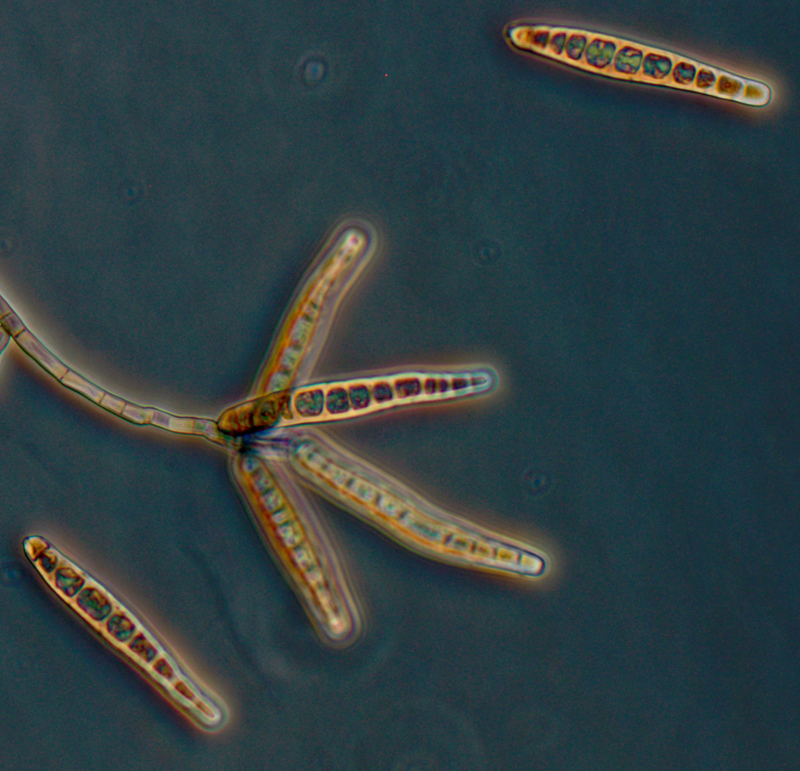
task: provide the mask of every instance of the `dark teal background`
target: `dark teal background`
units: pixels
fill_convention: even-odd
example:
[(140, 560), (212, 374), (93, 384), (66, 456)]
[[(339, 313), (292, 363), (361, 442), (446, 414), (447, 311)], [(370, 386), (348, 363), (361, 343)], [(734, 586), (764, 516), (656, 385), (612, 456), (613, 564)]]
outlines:
[[(381, 253), (339, 316), (317, 371), (321, 376), (407, 364), (492, 363), (502, 386), (492, 399), (434, 411), (412, 411), (331, 429), (333, 435), (446, 506), (541, 542), (556, 559), (553, 579), (529, 590), (432, 564), (400, 549), (328, 504), (319, 503), (369, 608), (364, 642), (344, 653), (322, 647), (255, 534), (215, 447), (117, 423), (49, 382), (11, 346), (0, 361), (0, 730), (0, 769), (273, 769), (330, 771), (695, 770), (762, 771), (800, 768), (800, 405), (800, 247), (797, 4), (697, 2), (575, 2), (544, 8), (508, 2), (71, 2), (6, 0), (0, 7), (0, 291), (61, 358), (117, 393), (183, 413), (213, 416), (246, 393), (284, 307), (325, 232), (344, 214), (366, 216), (381, 232)], [(229, 702), (233, 723), (217, 737), (195, 734), (143, 683), (54, 605), (22, 563), (21, 537), (42, 531), (141, 607)], [(501, 40), (502, 25), (521, 16), (567, 21), (650, 40), (775, 80), (776, 108), (761, 110), (588, 76), (514, 55)], [(325, 60), (328, 75), (314, 87), (303, 85), (299, 68), (308, 55)]]

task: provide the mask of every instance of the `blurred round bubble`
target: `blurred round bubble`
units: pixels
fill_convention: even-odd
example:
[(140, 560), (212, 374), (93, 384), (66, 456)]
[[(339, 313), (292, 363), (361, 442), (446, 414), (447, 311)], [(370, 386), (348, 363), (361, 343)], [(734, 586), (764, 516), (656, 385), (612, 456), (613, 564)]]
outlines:
[(291, 596), (264, 611), (265, 603), (251, 592), (236, 591), (230, 604), (231, 618), (241, 641), (262, 673), (271, 681), (282, 682), (294, 688), (299, 687), (312, 688), (332, 682), (353, 686), (373, 679), (385, 666), (397, 649), (403, 615), (394, 611), (381, 595), (370, 599), (375, 601), (360, 638), (349, 647), (339, 650), (330, 648), (321, 641), (297, 602)]
[(121, 201), (126, 204), (131, 205), (138, 203), (144, 197), (144, 187), (142, 183), (136, 180), (126, 179), (121, 182), (118, 188), (118, 196)]
[(533, 467), (529, 467), (522, 472), (521, 477), (521, 483), (523, 491), (526, 496), (539, 498), (545, 496), (551, 492), (555, 484), (555, 480), (552, 475), (543, 470)]
[[(377, 98), (392, 93), (387, 89), (378, 87), (382, 57), (379, 41), (369, 31), (368, 16), (354, 14), (346, 25), (341, 24), (337, 14), (341, 14), (337, 3), (316, 5), (314, 14), (265, 28), (257, 57), (257, 65), (260, 87), (267, 100), (264, 106), (267, 115), (280, 115), (281, 121), (288, 121), (305, 137), (308, 132), (331, 131), (333, 120), (358, 121)], [(359, 40), (359, 46), (353, 46), (353, 40)]]
[(20, 565), (15, 562), (6, 562), (4, 563), (0, 563), (0, 585), (10, 587), (16, 585), (22, 579), (22, 570)]
[(365, 714), (357, 718), (353, 729), (351, 746), (345, 758), (345, 768), (357, 771), (374, 771), (379, 768), (394, 771), (481, 771), (487, 768), (484, 748), (470, 720), (464, 715), (447, 705), (433, 700), (404, 701), (395, 697), (388, 697), (375, 704), (368, 704)]
[(304, 85), (309, 88), (314, 88), (321, 84), (326, 78), (328, 73), (328, 65), (324, 58), (319, 55), (309, 55), (300, 60), (299, 71), (301, 80)]
[(9, 233), (0, 231), (0, 258), (8, 257), (14, 252), (17, 246), (17, 241), (15, 237)]
[(527, 768), (548, 768), (562, 751), (570, 736), (570, 724), (562, 706), (545, 697), (542, 704), (531, 704), (507, 715), (503, 725), (505, 736), (504, 747), (513, 749), (514, 757), (522, 760)]
[(489, 239), (479, 239), (473, 246), (472, 254), (474, 263), (481, 266), (493, 264), (499, 260), (502, 253), (500, 245), (496, 241)]

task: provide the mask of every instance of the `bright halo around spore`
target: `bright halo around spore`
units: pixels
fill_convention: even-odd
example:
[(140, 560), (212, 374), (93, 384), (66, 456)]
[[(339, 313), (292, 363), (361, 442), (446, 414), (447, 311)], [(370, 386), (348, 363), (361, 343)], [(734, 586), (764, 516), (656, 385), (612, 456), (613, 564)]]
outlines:
[(773, 90), (767, 83), (740, 75), (711, 64), (707, 64), (670, 50), (585, 29), (541, 24), (531, 21), (519, 20), (509, 23), (504, 30), (504, 36), (509, 46), (518, 53), (544, 57), (564, 65), (609, 78), (681, 90), (756, 107), (766, 106), (772, 98)]
[(42, 536), (32, 535), (23, 539), (23, 549), (26, 556), (46, 585), (61, 602), (91, 630), (98, 639), (137, 672), (173, 706), (203, 731), (212, 732), (219, 730), (226, 722), (227, 710), (221, 700), (199, 685), (196, 679), (178, 660), (176, 655), (143, 620), (92, 575), (69, 558)]
[[(495, 391), (499, 376), (489, 364), (477, 363), (455, 369), (417, 366), (321, 380), (310, 376), (331, 330), (336, 311), (367, 266), (376, 250), (376, 229), (365, 220), (348, 218), (337, 223), (321, 246), (283, 314), (257, 376), (245, 399), (224, 410), (217, 418), (177, 415), (155, 406), (142, 405), (114, 394), (67, 365), (36, 336), (2, 296), (0, 300), (0, 349), (11, 340), (58, 383), (106, 412), (135, 425), (154, 427), (170, 433), (207, 439), (226, 450), (230, 475), (258, 533), (302, 605), (322, 642), (336, 648), (355, 643), (364, 627), (363, 611), (345, 566), (329, 538), (306, 488), (333, 502), (408, 549), (431, 560), (481, 572), (526, 580), (543, 578), (549, 571), (549, 557), (535, 545), (514, 539), (435, 505), (383, 470), (336, 444), (323, 430), (327, 424), (375, 417), (380, 413), (485, 397)], [(107, 642), (112, 642), (100, 626), (92, 625), (77, 600), (69, 606)], [(128, 648), (113, 647), (130, 659)], [(153, 669), (142, 670), (152, 681)], [(171, 699), (176, 689), (166, 691)]]

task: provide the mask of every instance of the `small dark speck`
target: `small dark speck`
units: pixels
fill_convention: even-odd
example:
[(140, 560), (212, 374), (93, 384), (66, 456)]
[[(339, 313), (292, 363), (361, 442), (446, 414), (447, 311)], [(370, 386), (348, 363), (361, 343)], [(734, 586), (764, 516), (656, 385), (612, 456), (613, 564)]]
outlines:
[(134, 180), (126, 179), (118, 186), (118, 196), (121, 202), (130, 205), (138, 203), (144, 196), (144, 187), (142, 183)]
[(15, 562), (6, 562), (0, 564), (0, 585), (8, 587), (11, 587), (19, 583), (22, 576), (22, 571), (20, 565)]
[(544, 471), (533, 468), (528, 468), (521, 473), (521, 485), (526, 496), (533, 498), (539, 498), (549, 494), (555, 485), (555, 479), (549, 474)]
[(500, 246), (496, 241), (489, 239), (480, 239), (473, 245), (472, 254), (474, 263), (481, 266), (485, 266), (493, 264), (499, 260), (502, 254)]

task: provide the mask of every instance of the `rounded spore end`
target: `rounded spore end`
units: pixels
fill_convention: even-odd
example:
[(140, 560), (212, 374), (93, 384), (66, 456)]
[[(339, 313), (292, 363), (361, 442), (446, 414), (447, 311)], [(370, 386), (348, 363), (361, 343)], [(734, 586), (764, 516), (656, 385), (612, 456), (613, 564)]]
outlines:
[(27, 558), (32, 562), (36, 562), (35, 561), (41, 553), (51, 547), (50, 543), (42, 537), (38, 535), (32, 535), (23, 539), (23, 548)]
[(519, 564), (521, 575), (528, 577), (542, 577), (546, 571), (547, 564), (543, 556), (530, 553), (521, 555)]
[(743, 98), (746, 103), (754, 106), (763, 107), (768, 105), (772, 98), (772, 90), (770, 86), (765, 83), (754, 81), (745, 84)]
[(517, 49), (522, 49), (525, 41), (527, 25), (521, 25), (515, 22), (510, 22), (504, 29), (504, 36), (507, 42), (513, 47)]
[(370, 235), (366, 230), (356, 226), (349, 226), (342, 234), (342, 242), (351, 250), (361, 252), (367, 249), (370, 244)]
[(471, 384), (475, 389), (475, 393), (480, 394), (487, 394), (496, 390), (499, 383), (499, 378), (497, 372), (492, 368), (487, 367), (476, 370), (471, 377)]
[(318, 627), (318, 635), (322, 642), (332, 648), (340, 649), (347, 648), (357, 641), (360, 636), (362, 625), (359, 619), (353, 617), (348, 614), (339, 614), (326, 620), (326, 624)]
[(205, 693), (205, 700), (194, 705), (191, 715), (198, 727), (202, 730), (211, 733), (216, 733), (225, 727), (228, 722), (229, 714), (226, 706), (220, 702), (213, 700)]

